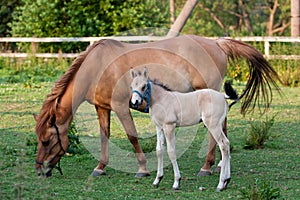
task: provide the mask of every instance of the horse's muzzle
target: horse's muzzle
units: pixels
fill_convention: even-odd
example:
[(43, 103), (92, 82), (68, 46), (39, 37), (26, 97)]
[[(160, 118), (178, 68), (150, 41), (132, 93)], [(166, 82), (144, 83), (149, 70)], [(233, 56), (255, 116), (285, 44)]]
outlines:
[(41, 167), (40, 167), (36, 169), (37, 175), (42, 177), (46, 177), (47, 178), (52, 176), (52, 168), (50, 167), (45, 168), (45, 169)]

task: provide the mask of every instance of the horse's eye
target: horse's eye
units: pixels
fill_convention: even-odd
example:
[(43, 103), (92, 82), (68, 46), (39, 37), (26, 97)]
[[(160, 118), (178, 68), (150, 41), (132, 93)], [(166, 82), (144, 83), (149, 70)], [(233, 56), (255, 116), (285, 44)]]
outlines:
[(50, 144), (50, 140), (46, 141), (42, 141), (42, 145), (45, 147), (49, 145)]
[(145, 91), (146, 87), (146, 86), (145, 84), (142, 88), (142, 91)]

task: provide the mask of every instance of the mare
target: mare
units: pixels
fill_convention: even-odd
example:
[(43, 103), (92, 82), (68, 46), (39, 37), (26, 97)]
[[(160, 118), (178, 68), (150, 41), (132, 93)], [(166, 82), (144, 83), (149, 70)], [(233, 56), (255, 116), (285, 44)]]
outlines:
[(158, 84), (150, 80), (147, 68), (145, 68), (143, 73), (140, 72), (136, 73), (132, 68), (130, 73), (133, 80), (131, 85), (132, 93), (131, 103), (137, 107), (141, 105), (144, 99), (148, 99), (147, 103), (149, 107), (149, 114), (156, 127), (157, 137), (157, 141), (156, 152), (158, 160), (157, 175), (153, 183), (157, 188), (163, 177), (163, 146), (165, 139), (167, 144), (167, 152), (173, 166), (174, 174), (174, 180), (173, 189), (178, 191), (181, 178), (179, 168), (176, 159), (175, 136), (175, 128), (177, 127), (194, 125), (203, 122), (219, 146), (222, 157), (219, 183), (217, 187), (217, 191), (221, 191), (227, 188), (227, 186), (230, 181), (230, 150), (229, 141), (223, 131), (222, 128), (229, 107), (225, 98), (228, 98), (235, 101), (230, 105), (232, 105), (238, 101), (238, 95), (228, 82), (225, 88), (226, 95), (211, 89), (203, 89), (187, 93), (183, 93), (166, 90), (165, 87)]
[[(204, 38), (193, 35), (185, 35), (154, 42), (135, 44), (124, 43), (111, 39), (101, 40), (92, 44), (75, 59), (67, 71), (57, 81), (43, 103), (39, 115), (34, 116), (36, 123), (35, 130), (38, 141), (37, 153), (35, 167), (38, 175), (51, 176), (51, 171), (68, 149), (69, 144), (68, 135), (68, 128), (72, 119), (81, 103), (86, 101), (95, 106), (100, 127), (101, 149), (101, 156), (98, 164), (92, 172), (93, 177), (105, 174), (105, 167), (109, 164), (108, 143), (110, 136), (110, 119), (111, 111), (115, 112), (123, 127), (134, 149), (139, 165), (136, 176), (141, 177), (149, 175), (146, 165), (146, 158), (139, 144), (137, 132), (130, 111), (131, 90), (129, 88), (131, 80), (129, 71), (131, 67), (136, 68), (147, 65), (152, 78), (157, 79), (166, 84), (174, 91), (185, 92), (206, 88), (210, 88), (219, 91), (226, 72), (227, 60), (246, 59), (249, 69), (249, 78), (245, 89), (241, 95), (242, 103), (241, 110), (242, 114), (252, 110), (258, 102), (268, 108), (272, 98), (272, 87), (279, 88), (276, 82), (279, 78), (277, 74), (260, 52), (251, 46), (239, 41), (221, 38), (214, 40)], [(215, 154), (216, 142), (211, 135), (205, 163), (200, 172), (209, 173), (215, 161)], [(226, 134), (226, 125), (223, 130)]]

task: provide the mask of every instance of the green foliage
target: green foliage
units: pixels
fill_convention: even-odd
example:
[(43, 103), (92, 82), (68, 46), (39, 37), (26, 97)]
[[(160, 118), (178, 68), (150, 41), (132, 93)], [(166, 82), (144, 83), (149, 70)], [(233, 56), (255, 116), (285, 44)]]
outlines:
[(149, 153), (155, 151), (156, 151), (156, 145), (157, 141), (156, 139), (156, 135), (153, 136), (148, 138), (143, 138), (139, 139), (139, 140), (141, 147), (145, 153)]
[[(18, 37), (81, 37), (104, 36), (114, 35), (120, 32), (135, 28), (152, 27), (163, 27), (167, 22), (167, 6), (163, 3), (156, 3), (150, 0), (130, 0), (126, 1), (112, 0), (105, 0), (101, 1), (93, 0), (84, 0), (80, 1), (74, 0), (69, 1), (65, 0), (53, 0), (49, 2), (48, 0), (23, 0), (24, 6), (17, 8), (17, 11), (14, 15), (14, 19), (10, 26), (12, 27), (12, 35)], [(83, 43), (67, 44), (40, 44), (40, 51), (53, 52), (57, 52), (60, 48), (64, 52), (78, 52), (85, 48), (87, 45)], [(19, 48), (27, 48), (24, 45)]]
[(8, 25), (8, 23), (12, 21), (12, 14), (15, 8), (19, 6), (22, 6), (22, 1), (18, 0), (1, 0), (0, 3), (0, 17), (1, 21), (0, 26), (0, 37), (6, 37), (10, 36), (10, 33), (11, 29)]
[(270, 129), (274, 124), (275, 119), (276, 115), (275, 115), (270, 118), (267, 117), (265, 121), (260, 121), (257, 123), (252, 122), (251, 125), (249, 132), (250, 133), (246, 133), (244, 137), (245, 144), (246, 144), (244, 148), (247, 149), (258, 149), (263, 148), (266, 141), (269, 140), (272, 135), (270, 131), (269, 132)]
[[(251, 35), (258, 36), (263, 36), (267, 35), (267, 24), (269, 20), (271, 12), (269, 9), (273, 7), (274, 1), (263, 0), (245, 1), (233, 1), (229, 0), (223, 1), (213, 1), (199, 0), (193, 12), (183, 30), (183, 33), (188, 34), (194, 34), (206, 36), (217, 36), (221, 37), (225, 35), (236, 36), (247, 36)], [(290, 1), (279, 0), (279, 6), (275, 12), (274, 19), (273, 30), (289, 22), (290, 14)], [(186, 2), (185, 0), (176, 1), (177, 16)], [(287, 28), (277, 32), (273, 35), (289, 35), (291, 29)], [(245, 19), (249, 17), (249, 25), (247, 26)], [(243, 16), (243, 11), (246, 14)]]
[(86, 153), (86, 150), (81, 142), (79, 138), (79, 134), (76, 128), (75, 121), (73, 120), (70, 125), (68, 131), (69, 147), (67, 151), (67, 153), (74, 155), (75, 154), (81, 154)]
[(9, 58), (0, 58), (0, 82), (5, 83), (3, 82), (10, 83), (23, 83), (27, 87), (31, 87), (33, 84), (43, 82), (52, 82), (56, 80), (59, 76), (63, 74), (70, 64), (70, 60), (66, 59), (45, 59), (33, 57), (29, 57), (25, 59)]
[(242, 195), (242, 199), (255, 200), (262, 200), (281, 199), (280, 190), (280, 188), (274, 188), (270, 183), (266, 181), (262, 181), (258, 179), (254, 179), (256, 180), (251, 180), (249, 181), (249, 185), (245, 188), (240, 190), (240, 191)]

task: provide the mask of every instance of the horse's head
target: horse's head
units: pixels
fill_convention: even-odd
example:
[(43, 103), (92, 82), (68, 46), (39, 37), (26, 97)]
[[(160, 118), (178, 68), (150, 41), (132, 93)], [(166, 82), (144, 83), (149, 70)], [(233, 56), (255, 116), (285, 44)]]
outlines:
[(145, 66), (144, 71), (142, 74), (140, 71), (136, 73), (133, 69), (130, 70), (130, 74), (132, 79), (133, 79), (131, 85), (132, 94), (131, 99), (131, 106), (136, 109), (138, 109), (142, 104), (144, 99), (148, 100), (147, 101), (147, 104), (145, 110), (143, 111), (147, 112), (149, 106), (151, 95), (151, 88), (150, 81), (148, 75), (148, 71), (146, 67)]
[(61, 158), (66, 152), (69, 146), (69, 142), (67, 134), (68, 128), (64, 126), (56, 124), (56, 119), (55, 115), (43, 122), (42, 123), (38, 116), (34, 115), (34, 117), (37, 123), (36, 128), (36, 133), (38, 141), (37, 155), (35, 167), (37, 172), (39, 176), (44, 176), (48, 177), (52, 175), (52, 170), (54, 166), (58, 163)]

